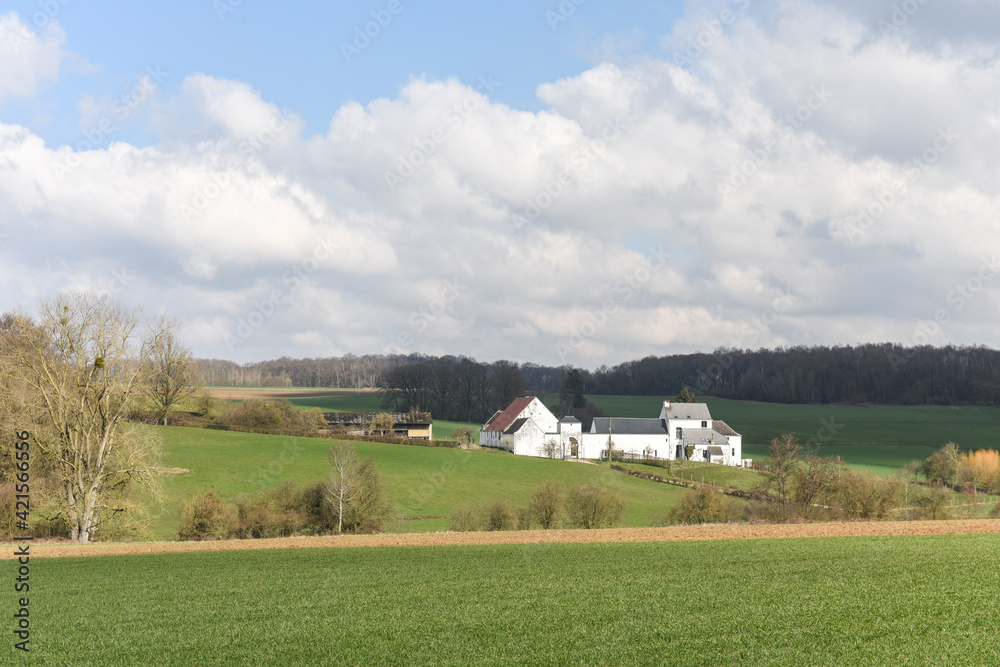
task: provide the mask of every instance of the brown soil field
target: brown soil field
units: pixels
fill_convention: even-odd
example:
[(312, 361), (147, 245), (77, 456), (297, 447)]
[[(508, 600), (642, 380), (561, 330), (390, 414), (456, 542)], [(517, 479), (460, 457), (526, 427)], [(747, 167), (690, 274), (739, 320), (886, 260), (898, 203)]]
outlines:
[(316, 391), (302, 390), (265, 390), (243, 389), (206, 389), (206, 393), (215, 398), (227, 400), (236, 400), (253, 398), (270, 399), (280, 399), (328, 396), (353, 395), (359, 392), (347, 392), (335, 390)]
[[(255, 549), (282, 549), (328, 547), (370, 547), (602, 542), (652, 542), (751, 539), (916, 535), (939, 535), (1000, 533), (1000, 520), (949, 520), (951, 521), (861, 522), (799, 524), (744, 524), (586, 530), (524, 531), (496, 532), (354, 535), (200, 542), (110, 543), (83, 545), (65, 542), (31, 544), (31, 556), (39, 558), (148, 554)], [(13, 547), (0, 549), (0, 561), (15, 558)]]

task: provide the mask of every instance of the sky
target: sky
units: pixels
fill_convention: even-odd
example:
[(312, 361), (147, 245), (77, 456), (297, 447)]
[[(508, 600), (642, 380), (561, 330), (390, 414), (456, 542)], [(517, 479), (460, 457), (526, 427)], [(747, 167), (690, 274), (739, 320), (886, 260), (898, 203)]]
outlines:
[(994, 0), (811, 0), (664, 2), (580, 0), (486, 3), (412, 1), (263, 3), (255, 0), (85, 3), (75, 0), (0, 3), (0, 310), (34, 310), (40, 301), (70, 290), (90, 291), (182, 320), (181, 338), (196, 356), (238, 361), (377, 353), (449, 354), (591, 368), (643, 357), (717, 349), (882, 342), (1000, 346), (1000, 202), (1000, 5)]

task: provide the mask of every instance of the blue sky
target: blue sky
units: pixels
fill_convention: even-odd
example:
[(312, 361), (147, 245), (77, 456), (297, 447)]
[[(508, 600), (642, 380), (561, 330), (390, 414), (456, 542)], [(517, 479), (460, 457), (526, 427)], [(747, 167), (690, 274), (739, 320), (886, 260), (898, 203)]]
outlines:
[[(184, 340), (198, 356), (250, 361), (270, 358), (418, 352), (592, 367), (650, 355), (701, 350), (867, 342), (1000, 345), (1000, 271), (995, 254), (1000, 233), (1000, 37), (1000, 8), (994, 0), (931, 3), (872, 0), (708, 0), (701, 2), (460, 2), (269, 3), (208, 0), (175, 4), (40, 0), (0, 5), (0, 311), (26, 307), (66, 290), (87, 290), (182, 319)], [(366, 27), (375, 36), (344, 53)]]
[[(438, 80), (455, 78), (474, 87), (481, 77), (500, 82), (492, 96), (495, 100), (524, 110), (544, 107), (534, 95), (537, 85), (574, 75), (592, 65), (612, 49), (624, 58), (659, 52), (656, 36), (669, 31), (682, 8), (679, 2), (601, 2), (589, 0), (579, 5), (522, 1), (485, 3), (397, 1), (391, 13), (388, 1), (265, 3), (252, 0), (186, 1), (171, 3), (104, 2), (96, 12), (93, 5), (75, 0), (62, 5), (56, 0), (49, 5), (36, 1), (7, 3), (37, 30), (53, 17), (67, 33), (66, 47), (91, 65), (64, 77), (58, 87), (46, 90), (39, 98), (5, 108), (5, 116), (28, 126), (52, 143), (74, 143), (79, 126), (71, 111), (80, 95), (120, 97), (148, 67), (158, 67), (169, 75), (161, 89), (163, 95), (177, 94), (185, 76), (197, 72), (216, 77), (247, 82), (274, 104), (293, 109), (304, 119), (307, 133), (324, 133), (334, 112), (347, 100), (366, 103), (378, 97), (394, 97), (413, 76)], [(159, 138), (132, 127), (128, 140), (147, 145)], [(366, 44), (356, 31), (367, 29), (376, 35)]]

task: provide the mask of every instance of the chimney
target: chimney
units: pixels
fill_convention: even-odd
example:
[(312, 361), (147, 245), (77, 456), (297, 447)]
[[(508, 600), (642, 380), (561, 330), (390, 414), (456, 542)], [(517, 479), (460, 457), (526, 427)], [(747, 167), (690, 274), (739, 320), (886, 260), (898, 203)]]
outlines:
[(669, 410), (670, 408), (670, 402), (668, 401), (664, 401), (663, 405), (666, 410)]

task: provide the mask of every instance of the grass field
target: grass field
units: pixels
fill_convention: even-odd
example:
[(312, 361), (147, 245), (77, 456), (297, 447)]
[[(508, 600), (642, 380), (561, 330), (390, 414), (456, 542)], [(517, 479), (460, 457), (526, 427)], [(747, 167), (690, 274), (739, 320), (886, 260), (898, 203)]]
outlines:
[(313, 549), (54, 559), (32, 570), (32, 663), (50, 665), (366, 664), (371, 665), (569, 664), (690, 665), (992, 665), (998, 662), (995, 610), (1000, 606), (1000, 553), (995, 535), (964, 535), (943, 537), (826, 538), (701, 542)]
[[(671, 507), (683, 491), (679, 489), (629, 477), (597, 465), (514, 456), (494, 451), (472, 451), (377, 443), (357, 442), (355, 446), (361, 457), (372, 457), (384, 478), (390, 500), (404, 520), (390, 527), (395, 532), (447, 529), (449, 515), (456, 506), (467, 505), (475, 509), (500, 498), (516, 506), (526, 504), (534, 487), (548, 479), (556, 479), (567, 485), (601, 483), (620, 492), (628, 506), (624, 525), (644, 526)], [(187, 469), (190, 473), (171, 475), (165, 484), (166, 498), (162, 515), (154, 522), (153, 535), (159, 539), (172, 539), (177, 531), (181, 501), (208, 490), (228, 499), (245, 492), (259, 492), (262, 487), (276, 486), (290, 479), (304, 484), (327, 478), (330, 469), (326, 459), (331, 440), (285, 437), (181, 427), (155, 427), (164, 439), (164, 466)]]

